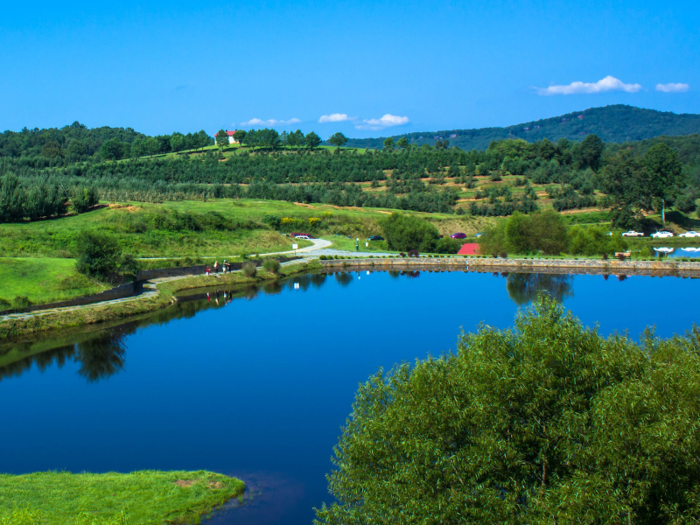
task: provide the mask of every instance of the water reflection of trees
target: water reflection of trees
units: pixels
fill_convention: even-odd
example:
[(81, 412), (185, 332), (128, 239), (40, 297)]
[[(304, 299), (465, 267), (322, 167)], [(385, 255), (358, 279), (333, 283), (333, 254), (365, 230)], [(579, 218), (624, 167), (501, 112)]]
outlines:
[(559, 301), (563, 301), (563, 299), (573, 297), (573, 275), (567, 275), (548, 274), (532, 273), (511, 273), (506, 275), (506, 286), (509, 296), (514, 302), (520, 306), (525, 305), (535, 300), (540, 293), (544, 292)]
[(352, 281), (353, 280), (353, 276), (349, 273), (343, 272), (339, 272), (335, 274), (335, 278), (338, 283), (343, 287), (345, 287), (349, 285)]
[[(98, 330), (94, 327), (83, 327), (79, 330), (67, 330), (49, 337), (42, 335), (38, 340), (21, 343), (0, 344), (0, 379), (21, 375), (36, 365), (41, 372), (51, 366), (63, 367), (68, 361), (77, 363), (80, 376), (91, 382), (104, 380), (124, 369), (126, 361), (127, 337), (140, 327), (166, 324), (174, 320), (191, 318), (205, 310), (224, 308), (237, 299), (252, 300), (263, 294), (270, 295), (280, 294), (286, 287), (293, 289), (296, 282), (301, 290), (306, 290), (311, 287), (320, 288), (329, 281), (331, 274), (342, 287), (348, 286), (354, 279), (354, 274), (347, 272), (338, 272), (333, 274), (319, 273), (297, 276), (284, 280), (270, 281), (257, 285), (238, 286), (232, 285), (194, 289), (178, 295), (177, 300), (170, 307), (152, 312), (148, 316), (106, 329)], [(417, 271), (390, 271), (390, 276), (415, 278), (421, 274)]]
[[(22, 345), (14, 348), (15, 352), (19, 354), (19, 359), (3, 362), (0, 358), (0, 379), (19, 376), (30, 369), (34, 364), (42, 372), (54, 365), (61, 369), (70, 359), (79, 365), (78, 373), (89, 382), (95, 382), (102, 379), (106, 379), (124, 369), (126, 349), (125, 338), (136, 329), (130, 325), (124, 327), (95, 333), (81, 334), (80, 341), (64, 345), (59, 342), (53, 347), (48, 343), (49, 348), (37, 352), (31, 345)], [(6, 351), (5, 358), (13, 357)]]
[(79, 374), (90, 382), (94, 382), (108, 378), (124, 369), (126, 348), (125, 341), (127, 331), (116, 329), (103, 332), (92, 338), (77, 344), (78, 351), (76, 360), (80, 363)]

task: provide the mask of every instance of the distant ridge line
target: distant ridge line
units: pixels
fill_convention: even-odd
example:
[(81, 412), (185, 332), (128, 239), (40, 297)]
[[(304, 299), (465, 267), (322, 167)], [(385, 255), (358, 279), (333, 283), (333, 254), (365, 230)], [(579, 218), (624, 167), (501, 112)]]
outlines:
[[(427, 144), (433, 146), (437, 140), (448, 140), (450, 147), (455, 146), (468, 150), (475, 149), (484, 151), (493, 140), (520, 139), (532, 142), (544, 139), (555, 141), (563, 138), (573, 141), (580, 141), (590, 134), (596, 134), (605, 142), (619, 143), (643, 140), (665, 135), (670, 136), (688, 135), (700, 133), (700, 114), (679, 114), (619, 104), (592, 108), (553, 117), (527, 122), (506, 127), (493, 127), (469, 129), (458, 129), (410, 133), (392, 136), (395, 141), (405, 136), (410, 143), (418, 145)], [(361, 148), (381, 148), (386, 137), (361, 139), (349, 139), (346, 146)]]

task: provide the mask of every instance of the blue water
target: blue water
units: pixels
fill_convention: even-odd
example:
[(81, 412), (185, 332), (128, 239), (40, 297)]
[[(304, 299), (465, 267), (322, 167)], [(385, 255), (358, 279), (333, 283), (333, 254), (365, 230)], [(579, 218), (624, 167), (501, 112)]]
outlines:
[[(696, 247), (692, 247), (688, 248), (670, 248), (672, 251), (670, 252), (664, 251), (660, 251), (656, 248), (654, 249), (656, 256), (660, 257), (677, 258), (700, 258), (700, 249)], [(669, 248), (665, 248), (664, 250), (668, 250)]]
[(635, 337), (648, 325), (656, 324), (660, 337), (683, 332), (700, 320), (697, 309), (700, 280), (675, 278), (579, 276), (498, 275), (456, 272), (395, 275), (383, 272), (356, 272), (342, 276), (308, 276), (262, 290), (248, 289), (241, 297), (220, 293), (200, 291), (152, 318), (92, 336), (77, 334), (55, 342), (60, 347), (0, 370), (0, 472), (19, 473), (57, 469), (98, 472), (149, 469), (207, 469), (243, 478), (252, 490), (252, 502), (219, 513), (210, 524), (310, 524), (314, 506), (330, 501), (324, 476), (331, 468), (330, 458), (359, 384), (380, 367), (455, 350), (459, 330), (474, 331), (481, 322), (504, 328), (512, 325), (519, 304), (525, 304), (542, 288), (553, 293), (587, 325), (599, 323), (602, 334), (627, 330)]

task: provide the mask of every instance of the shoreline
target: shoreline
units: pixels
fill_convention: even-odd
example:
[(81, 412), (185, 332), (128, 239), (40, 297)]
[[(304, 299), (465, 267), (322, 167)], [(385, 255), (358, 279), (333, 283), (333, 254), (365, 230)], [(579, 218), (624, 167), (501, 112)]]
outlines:
[(700, 278), (700, 262), (662, 261), (629, 261), (586, 259), (492, 258), (449, 257), (388, 258), (365, 257), (346, 259), (301, 261), (283, 266), (278, 275), (261, 271), (253, 278), (247, 278), (239, 271), (217, 277), (198, 275), (167, 279), (150, 285), (152, 292), (115, 303), (109, 302), (73, 307), (38, 310), (24, 317), (6, 318), (0, 322), (0, 340), (6, 343), (21, 342), (22, 338), (40, 333), (62, 329), (83, 327), (128, 320), (164, 308), (177, 301), (175, 294), (183, 290), (227, 284), (242, 285), (275, 280), (315, 270), (336, 271), (345, 271), (349, 268), (382, 270), (403, 269), (433, 271), (504, 272), (606, 275), (635, 275), (655, 277), (668, 276), (686, 278)]
[(636, 261), (630, 261), (582, 259), (575, 259), (473, 258), (421, 258), (373, 258), (324, 260), (320, 261), (323, 268), (340, 269), (351, 267), (390, 269), (394, 268), (409, 267), (413, 269), (443, 269), (482, 272), (519, 271), (525, 273), (552, 273), (614, 275), (622, 274), (627, 275), (700, 277), (700, 262)]
[(141, 295), (115, 303), (96, 303), (88, 305), (33, 312), (25, 317), (11, 318), (0, 321), (0, 341), (5, 343), (22, 342), (22, 338), (44, 332), (76, 327), (89, 326), (118, 321), (127, 321), (140, 315), (147, 314), (164, 308), (177, 301), (174, 294), (182, 290), (228, 284), (241, 285), (277, 280), (321, 268), (316, 261), (300, 261), (299, 263), (283, 266), (278, 275), (260, 271), (252, 278), (246, 277), (239, 271), (217, 277), (212, 276), (196, 275), (162, 281), (155, 284), (153, 293)]

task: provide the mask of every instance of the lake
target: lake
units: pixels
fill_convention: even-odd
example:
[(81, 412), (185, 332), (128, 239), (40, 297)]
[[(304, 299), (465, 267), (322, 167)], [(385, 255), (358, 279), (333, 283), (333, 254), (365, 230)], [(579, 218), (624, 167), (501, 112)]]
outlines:
[[(314, 507), (331, 500), (325, 482), (333, 449), (350, 410), (357, 387), (379, 368), (454, 350), (460, 330), (474, 331), (481, 322), (503, 328), (511, 326), (518, 308), (526, 305), (543, 289), (562, 300), (587, 326), (599, 323), (602, 334), (628, 330), (635, 338), (646, 326), (654, 324), (660, 337), (684, 332), (698, 320), (699, 279), (533, 274), (495, 274), (460, 272), (361, 272), (307, 275), (258, 288), (189, 290), (174, 307), (109, 330), (86, 329), (72, 334), (58, 334), (38, 345), (0, 346), (0, 418), (2, 425), (0, 472), (17, 474), (50, 469), (99, 472), (150, 469), (206, 469), (240, 477), (250, 488), (243, 505), (233, 504), (206, 523), (213, 524), (311, 524)], [(6, 351), (19, 349), (28, 356), (8, 364)]]

